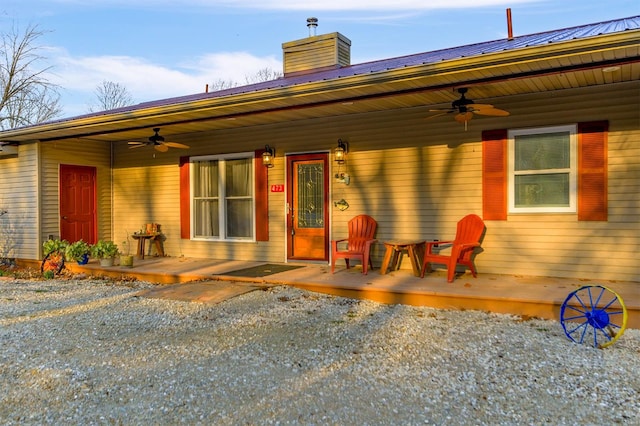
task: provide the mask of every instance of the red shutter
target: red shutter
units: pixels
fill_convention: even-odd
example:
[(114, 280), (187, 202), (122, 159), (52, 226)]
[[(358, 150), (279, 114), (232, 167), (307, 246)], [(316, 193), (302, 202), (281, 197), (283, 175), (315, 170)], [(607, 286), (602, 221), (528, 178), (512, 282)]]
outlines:
[(190, 239), (190, 187), (189, 164), (189, 157), (181, 157), (179, 162), (180, 172), (180, 194), (179, 198), (180, 206), (180, 234), (182, 239)]
[(578, 123), (578, 221), (606, 221), (608, 217), (607, 149), (608, 124), (607, 120), (606, 121)]
[(483, 220), (507, 220), (507, 141), (508, 133), (504, 128), (499, 130), (482, 131), (483, 161), (482, 188), (483, 194)]
[(256, 228), (256, 241), (268, 241), (269, 239), (268, 201), (268, 168), (262, 164), (262, 154), (265, 150), (256, 150), (255, 153), (254, 163), (255, 175), (255, 206)]

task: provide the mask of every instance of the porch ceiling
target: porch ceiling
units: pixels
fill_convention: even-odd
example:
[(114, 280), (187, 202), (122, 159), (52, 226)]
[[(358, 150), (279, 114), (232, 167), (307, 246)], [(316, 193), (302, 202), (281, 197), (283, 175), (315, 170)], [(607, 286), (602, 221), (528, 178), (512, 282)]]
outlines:
[(468, 97), (479, 103), (492, 103), (499, 107), (500, 97), (637, 81), (640, 73), (640, 31), (630, 31), (588, 40), (579, 40), (542, 47), (529, 48), (389, 70), (365, 75), (357, 75), (326, 81), (317, 81), (225, 96), (204, 96), (195, 100), (142, 104), (128, 110), (73, 118), (0, 133), (0, 142), (48, 141), (77, 138), (87, 140), (114, 142), (132, 140), (144, 140), (150, 136), (152, 127), (161, 127), (163, 136), (179, 141), (180, 136), (223, 129), (254, 126), (316, 118), (356, 114), (384, 110), (423, 107), (427, 110), (434, 107), (446, 107), (459, 96), (453, 89), (460, 87), (470, 87)]

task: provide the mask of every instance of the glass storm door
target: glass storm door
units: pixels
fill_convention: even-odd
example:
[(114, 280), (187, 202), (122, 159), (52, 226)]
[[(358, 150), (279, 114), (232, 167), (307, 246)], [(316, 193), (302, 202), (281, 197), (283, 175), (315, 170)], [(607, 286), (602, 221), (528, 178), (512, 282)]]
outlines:
[(288, 259), (328, 261), (329, 254), (328, 201), (328, 155), (323, 153), (315, 154), (293, 155), (287, 157), (287, 255)]

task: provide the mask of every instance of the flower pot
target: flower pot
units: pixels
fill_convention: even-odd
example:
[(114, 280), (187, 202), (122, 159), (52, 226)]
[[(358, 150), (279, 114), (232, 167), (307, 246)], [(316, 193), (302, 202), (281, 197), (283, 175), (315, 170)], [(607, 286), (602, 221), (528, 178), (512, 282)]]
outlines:
[(100, 266), (106, 267), (110, 267), (113, 266), (114, 260), (113, 258), (101, 258), (100, 261)]
[(81, 259), (77, 260), (77, 264), (80, 265), (86, 265), (88, 263), (89, 259), (89, 255), (87, 254), (85, 254)]
[(120, 258), (120, 266), (127, 267), (133, 267), (133, 255), (121, 255)]

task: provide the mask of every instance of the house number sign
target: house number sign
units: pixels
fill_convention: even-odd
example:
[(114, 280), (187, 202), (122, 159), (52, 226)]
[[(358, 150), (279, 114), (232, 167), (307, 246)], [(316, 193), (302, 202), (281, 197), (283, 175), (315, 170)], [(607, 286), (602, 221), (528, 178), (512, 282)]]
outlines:
[(272, 185), (271, 186), (271, 192), (284, 192), (284, 184), (274, 184)]

